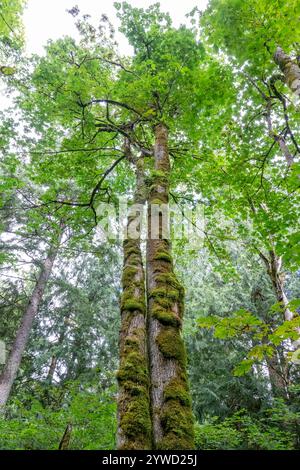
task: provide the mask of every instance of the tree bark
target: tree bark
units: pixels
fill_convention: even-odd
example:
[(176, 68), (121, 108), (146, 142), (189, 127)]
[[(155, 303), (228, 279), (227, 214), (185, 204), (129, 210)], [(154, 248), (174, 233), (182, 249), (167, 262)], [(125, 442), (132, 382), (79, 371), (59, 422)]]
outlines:
[(288, 307), (288, 300), (284, 289), (285, 275), (281, 270), (282, 262), (281, 257), (277, 256), (274, 250), (270, 250), (270, 275), (274, 289), (278, 302), (282, 303), (284, 310), (284, 317), (287, 322), (293, 318), (293, 314)]
[(274, 62), (278, 65), (284, 76), (284, 80), (293, 93), (300, 97), (300, 68), (297, 62), (293, 60), (278, 46), (274, 55)]
[[(194, 449), (193, 418), (191, 408), (191, 402), (186, 370), (186, 356), (184, 344), (181, 335), (181, 326), (184, 307), (183, 303), (184, 291), (174, 273), (170, 239), (166, 226), (163, 222), (163, 217), (168, 215), (170, 164), (168, 150), (168, 132), (165, 124), (160, 124), (155, 127), (155, 143), (154, 152), (155, 168), (151, 182), (148, 201), (147, 275), (149, 355), (151, 383), (151, 399), (153, 434), (153, 444), (155, 449)], [(154, 219), (153, 211), (157, 207), (161, 208), (163, 213)], [(155, 222), (159, 222), (159, 228), (155, 227)]]
[(133, 199), (133, 205), (128, 215), (127, 232), (123, 245), (124, 257), (122, 280), (121, 317), (121, 327), (119, 339), (120, 363), (118, 374), (119, 389), (118, 400), (118, 422), (117, 445), (118, 449), (141, 449), (148, 450), (152, 448), (152, 437), (151, 426), (149, 380), (147, 347), (146, 330), (146, 313), (145, 276), (141, 250), (141, 221), (139, 215), (145, 203), (146, 197), (145, 193), (146, 189), (144, 181), (143, 158), (135, 160), (136, 168), (136, 189)]
[(279, 147), (280, 150), (286, 161), (289, 168), (291, 168), (294, 162), (294, 158), (289, 149), (287, 144), (286, 143), (286, 137), (282, 134), (276, 134), (273, 129), (272, 118), (271, 119), (272, 101), (269, 99), (267, 99), (266, 106), (266, 111), (265, 116), (268, 127), (268, 133), (270, 138), (274, 140)]
[(72, 424), (67, 424), (67, 425), (62, 438), (59, 444), (58, 450), (68, 450), (69, 448), (71, 438), (72, 428)]
[(282, 304), (284, 311), (284, 318), (289, 321), (293, 318), (293, 314), (288, 307), (288, 300), (284, 288), (284, 283), (285, 277), (283, 272), (281, 272), (282, 261), (280, 257), (277, 256), (274, 250), (269, 250), (269, 258), (264, 255), (263, 253), (259, 253), (261, 258), (264, 262), (267, 268), (267, 272), (271, 280), (274, 291), (278, 302)]
[(55, 355), (54, 354), (51, 358), (51, 360), (48, 372), (47, 377), (46, 379), (49, 384), (52, 384), (53, 378), (57, 363), (57, 356)]
[[(274, 353), (272, 357), (266, 356), (266, 361), (268, 372), (271, 389), (274, 397), (282, 397), (286, 399), (288, 398), (287, 387), (287, 381), (286, 368), (282, 366), (281, 362), (279, 357), (277, 348), (275, 348)], [(256, 288), (252, 290), (252, 299), (256, 307), (258, 313), (261, 318), (266, 321), (264, 314), (263, 302), (265, 301), (264, 295), (260, 287), (256, 287)], [(261, 339), (264, 344), (268, 344), (268, 338), (267, 336)], [(260, 343), (253, 340), (254, 346)]]
[(286, 372), (282, 367), (276, 351), (275, 350), (275, 354), (271, 357), (267, 357), (266, 360), (268, 371), (271, 386), (274, 397), (280, 397), (286, 399), (288, 399), (287, 381)]
[[(285, 278), (284, 274), (281, 270), (282, 264), (282, 259), (276, 253), (274, 249), (269, 251), (269, 258), (260, 252), (260, 256), (267, 268), (267, 272), (271, 280), (272, 284), (277, 300), (283, 306), (284, 320), (288, 321), (292, 320), (294, 316), (293, 312), (288, 307), (288, 299), (285, 293), (284, 286)], [(267, 364), (271, 383), (274, 390), (277, 388), (280, 394), (286, 398), (288, 398), (288, 394), (289, 376), (287, 364), (283, 364), (281, 365), (277, 355), (275, 356), (277, 357), (269, 358)], [(292, 344), (296, 349), (299, 345), (299, 339)], [(295, 330), (300, 334), (300, 328)]]
[(58, 245), (50, 249), (47, 257), (44, 261), (39, 276), (24, 314), (10, 353), (0, 378), (0, 408), (5, 406), (8, 400), (13, 384), (18, 372), (24, 351), (27, 345), (33, 321), (37, 313), (43, 297), (44, 293), (58, 250)]

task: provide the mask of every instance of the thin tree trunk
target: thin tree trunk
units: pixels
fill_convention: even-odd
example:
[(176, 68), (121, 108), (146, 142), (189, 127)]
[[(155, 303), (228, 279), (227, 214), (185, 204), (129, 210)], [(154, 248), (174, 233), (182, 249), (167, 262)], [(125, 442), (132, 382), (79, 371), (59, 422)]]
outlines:
[[(260, 252), (260, 256), (267, 268), (267, 272), (271, 280), (272, 284), (278, 303), (281, 303), (283, 309), (285, 321), (291, 321), (294, 316), (293, 312), (289, 309), (288, 305), (289, 301), (285, 293), (284, 286), (285, 278), (284, 274), (281, 270), (282, 264), (282, 259), (276, 254), (274, 250), (270, 250), (268, 259), (264, 254)], [(286, 361), (281, 366), (277, 356), (269, 359), (269, 363), (267, 363), (271, 384), (280, 391), (281, 395), (288, 399), (288, 390), (289, 380), (288, 365)], [(295, 348), (299, 347), (299, 339), (292, 344)], [(300, 333), (300, 329), (296, 328), (296, 332)]]
[(53, 264), (57, 255), (58, 250), (58, 246), (51, 248), (47, 257), (43, 263), (39, 276), (25, 312), (23, 316), (21, 324), (19, 328), (10, 353), (0, 378), (0, 407), (4, 407), (6, 404), (19, 369), (24, 351), (27, 345), (34, 318), (35, 318), (42, 300), (47, 283), (52, 270)]
[(266, 360), (268, 371), (271, 386), (274, 397), (282, 397), (288, 400), (287, 382), (286, 371), (282, 369), (280, 362), (277, 355), (277, 350), (272, 357), (267, 357)]
[(55, 355), (54, 354), (51, 358), (51, 362), (49, 368), (46, 380), (49, 384), (52, 384), (53, 378), (55, 371), (57, 363), (57, 356)]
[(267, 272), (271, 280), (274, 291), (278, 302), (282, 304), (284, 312), (284, 316), (285, 320), (290, 320), (293, 318), (293, 314), (288, 307), (288, 300), (284, 288), (284, 274), (281, 270), (282, 261), (280, 257), (277, 256), (274, 250), (270, 250), (268, 259), (264, 254), (260, 252), (259, 254), (261, 258), (264, 262), (267, 268)]
[(270, 275), (274, 289), (278, 302), (282, 303), (284, 310), (284, 314), (285, 320), (289, 321), (293, 318), (293, 314), (288, 307), (288, 301), (287, 297), (285, 293), (284, 286), (285, 276), (283, 272), (281, 271), (282, 261), (281, 257), (278, 257), (274, 251), (275, 250), (270, 250)]
[[(281, 257), (277, 256), (274, 250), (270, 250), (270, 275), (277, 298), (278, 302), (282, 303), (284, 311), (284, 317), (286, 321), (291, 321), (294, 317), (294, 313), (290, 310), (288, 306), (289, 302), (285, 292), (284, 286), (285, 282), (285, 273), (281, 271), (282, 261)], [(294, 348), (298, 348), (300, 345), (300, 338), (293, 343)], [(295, 329), (300, 336), (300, 328)]]
[[(51, 360), (46, 380), (49, 384), (52, 384), (54, 375), (56, 369), (58, 358), (56, 354), (52, 354)], [(56, 344), (55, 345), (56, 347), (62, 345), (66, 335), (67, 325), (67, 323), (70, 318), (72, 312), (73, 311), (69, 310), (64, 319), (64, 323), (61, 331)]]
[[(278, 352), (276, 347), (274, 353), (272, 357), (266, 356), (266, 361), (271, 389), (274, 397), (282, 397), (286, 399), (288, 398), (287, 387), (287, 380), (286, 371), (284, 367), (282, 367)], [(263, 304), (262, 304), (265, 300), (263, 293), (259, 287), (256, 287), (252, 292), (252, 299), (256, 307), (259, 316), (265, 320)], [(263, 344), (268, 344), (268, 338), (267, 336), (262, 339)], [(260, 343), (258, 340), (252, 340), (254, 346)]]
[(117, 445), (118, 449), (141, 449), (148, 450), (152, 448), (152, 443), (148, 362), (146, 332), (146, 314), (145, 277), (140, 243), (141, 231), (140, 219), (136, 212), (141, 211), (145, 201), (145, 190), (143, 164), (142, 158), (136, 160), (136, 190), (133, 200), (133, 205), (128, 217), (127, 228), (127, 234), (123, 244), (124, 259), (122, 279), (121, 318), (121, 327), (119, 340), (120, 356), (120, 365), (118, 373), (119, 390), (118, 399), (118, 426)]
[(59, 444), (58, 450), (68, 450), (69, 448), (71, 438), (72, 428), (72, 424), (67, 424), (67, 425), (62, 438)]
[(284, 76), (285, 83), (286, 83), (293, 93), (300, 97), (300, 68), (296, 60), (292, 60), (280, 47), (277, 47), (274, 56), (274, 62), (278, 65)]
[(268, 127), (268, 133), (270, 138), (274, 140), (279, 147), (280, 150), (286, 161), (289, 168), (291, 168), (294, 162), (294, 158), (289, 149), (287, 144), (286, 143), (286, 138), (284, 134), (278, 134), (274, 132), (273, 127), (271, 115), (272, 107), (272, 101), (269, 99), (267, 99), (265, 116)]
[[(154, 449), (194, 449), (193, 418), (191, 408), (191, 401), (186, 370), (186, 356), (184, 344), (181, 335), (181, 325), (184, 307), (183, 303), (184, 291), (182, 287), (174, 274), (170, 239), (163, 221), (163, 216), (168, 216), (169, 186), (170, 164), (168, 150), (168, 132), (165, 125), (160, 124), (155, 127), (155, 146), (154, 150), (155, 166), (151, 183), (148, 207), (147, 271), (148, 316), (149, 352), (151, 383), (151, 401)], [(153, 218), (153, 209), (160, 207), (164, 213), (157, 218)], [(155, 222), (159, 222), (159, 228), (155, 227)]]

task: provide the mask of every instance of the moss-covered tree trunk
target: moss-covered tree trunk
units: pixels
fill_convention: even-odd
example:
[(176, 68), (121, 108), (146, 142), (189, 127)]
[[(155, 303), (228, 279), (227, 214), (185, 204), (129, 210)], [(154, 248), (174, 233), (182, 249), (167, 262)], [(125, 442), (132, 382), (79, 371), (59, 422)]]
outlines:
[(118, 449), (143, 449), (147, 450), (152, 448), (149, 383), (148, 362), (146, 334), (146, 315), (145, 276), (140, 243), (141, 227), (138, 222), (138, 213), (142, 208), (145, 202), (145, 193), (143, 165), (143, 160), (139, 158), (136, 162), (136, 174), (137, 178), (136, 189), (131, 210), (128, 217), (127, 230), (127, 235), (123, 243), (124, 257), (122, 284), (123, 291), (121, 301), (121, 326), (119, 343), (120, 353), (120, 365), (118, 373), (119, 390), (118, 399), (118, 430), (117, 443)]
[[(155, 449), (192, 449), (194, 445), (193, 421), (186, 369), (186, 357), (184, 345), (181, 335), (181, 325), (184, 306), (183, 302), (184, 292), (174, 273), (173, 266), (170, 240), (163, 222), (163, 216), (156, 217), (152, 216), (159, 206), (165, 216), (168, 211), (170, 164), (168, 150), (168, 132), (165, 124), (160, 124), (155, 127), (155, 146), (154, 151), (155, 169), (152, 176), (148, 202), (147, 276), (149, 354), (151, 385), (151, 399), (153, 434), (153, 444)], [(159, 231), (155, 226), (155, 222), (159, 222)]]

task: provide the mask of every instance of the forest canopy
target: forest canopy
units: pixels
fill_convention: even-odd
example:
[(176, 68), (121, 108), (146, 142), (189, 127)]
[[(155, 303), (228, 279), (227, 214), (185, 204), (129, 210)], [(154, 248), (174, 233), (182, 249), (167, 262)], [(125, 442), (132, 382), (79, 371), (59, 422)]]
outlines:
[[(65, 13), (76, 25), (77, 38), (66, 35), (46, 43), (43, 54), (28, 54), (22, 14), (27, 2), (0, 0), (0, 83), (7, 103), (0, 111), (0, 182), (0, 449), (17, 450), (190, 450), (300, 450), (300, 234), (299, 230), (300, 180), (300, 2), (296, 0), (210, 0), (203, 11), (197, 3), (177, 27), (158, 2), (142, 9), (126, 2), (114, 3), (118, 28), (105, 13), (94, 19), (76, 5)], [(121, 52), (120, 37), (129, 44), (132, 53)]]

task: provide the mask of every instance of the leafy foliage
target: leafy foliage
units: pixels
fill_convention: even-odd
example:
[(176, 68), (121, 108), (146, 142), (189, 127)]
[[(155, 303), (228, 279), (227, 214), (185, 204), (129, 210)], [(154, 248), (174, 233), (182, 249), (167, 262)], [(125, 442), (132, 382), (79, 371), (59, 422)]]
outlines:
[[(62, 391), (55, 387), (47, 388), (42, 384), (36, 388), (34, 399), (29, 395), (19, 394), (18, 398), (12, 401), (7, 412), (9, 419), (0, 418), (0, 449), (35, 450), (57, 450), (64, 433), (67, 424), (72, 424), (72, 429), (69, 449), (92, 450), (113, 449), (115, 445), (116, 419), (115, 420), (116, 407), (113, 397), (115, 392), (113, 388), (101, 389), (97, 383), (85, 383), (81, 380), (67, 383)], [(52, 404), (49, 408), (49, 400)]]

